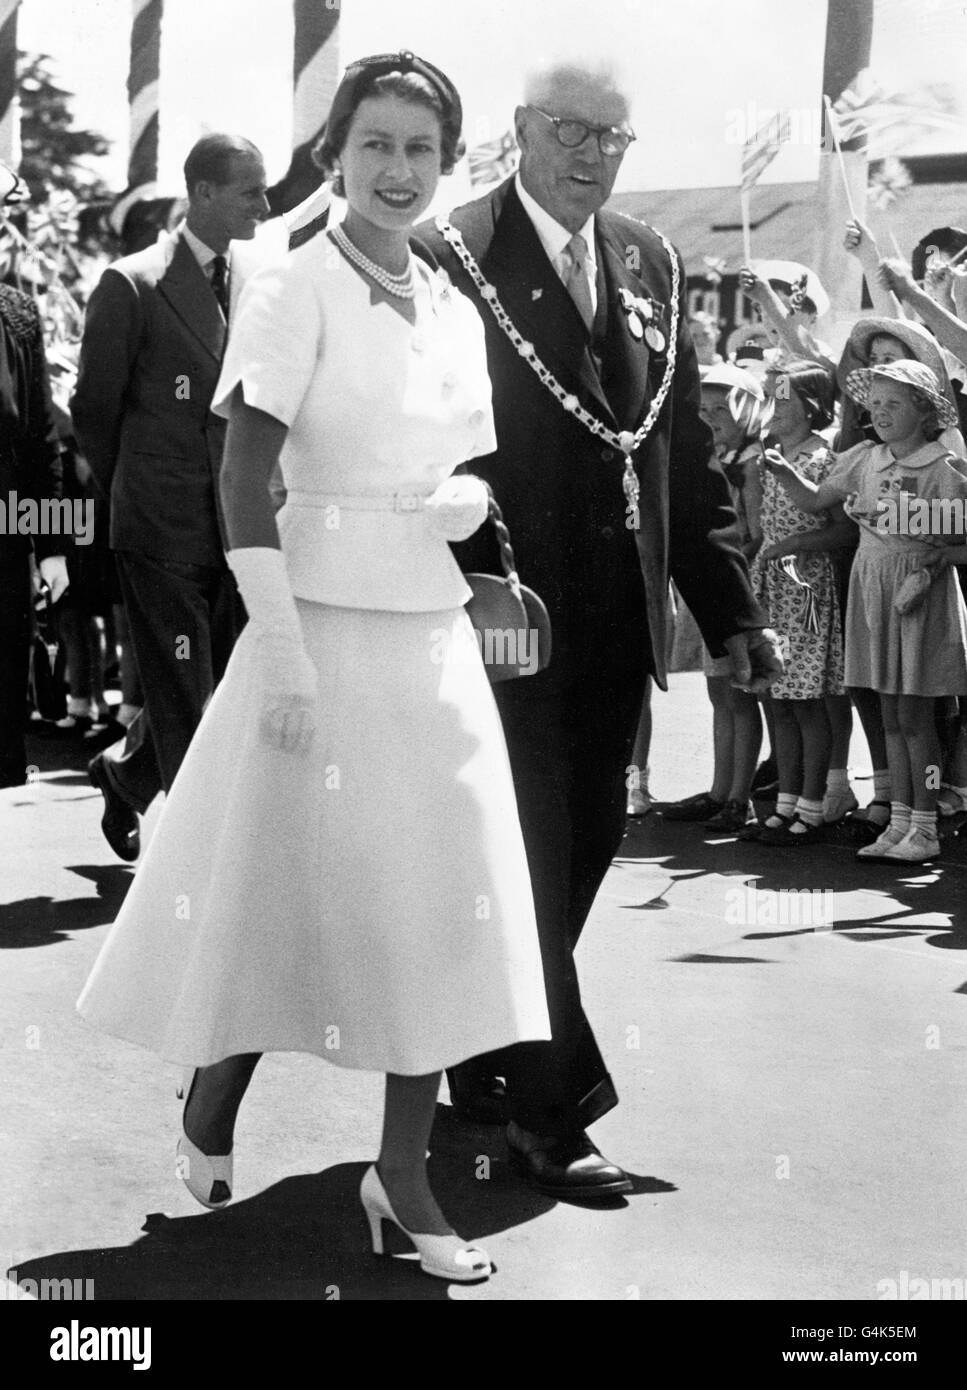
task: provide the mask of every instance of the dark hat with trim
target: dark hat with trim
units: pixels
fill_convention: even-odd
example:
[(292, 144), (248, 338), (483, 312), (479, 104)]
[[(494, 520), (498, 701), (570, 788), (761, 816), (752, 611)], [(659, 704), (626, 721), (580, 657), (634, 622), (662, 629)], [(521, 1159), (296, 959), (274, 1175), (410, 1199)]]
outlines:
[(463, 118), (462, 104), (456, 88), (447, 76), (438, 68), (406, 49), (394, 54), (373, 55), (358, 60), (348, 66), (334, 95), (321, 142), (325, 146), (329, 133), (337, 129), (349, 118), (371, 89), (376, 80), (393, 72), (412, 73), (424, 78), (438, 95), (442, 105), (444, 120), (459, 132)]

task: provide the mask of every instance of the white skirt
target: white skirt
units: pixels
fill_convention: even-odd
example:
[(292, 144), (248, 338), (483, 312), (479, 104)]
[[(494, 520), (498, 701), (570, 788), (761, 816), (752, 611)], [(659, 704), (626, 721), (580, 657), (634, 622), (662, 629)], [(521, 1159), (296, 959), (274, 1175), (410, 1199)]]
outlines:
[(306, 644), (319, 672), (317, 730), (308, 754), (282, 753), (259, 738), (258, 669), (250, 630), (245, 630), (197, 731), (123, 906), (77, 1003), (90, 1023), (183, 1065), (199, 1067), (242, 1052), (307, 1051), (347, 1067), (419, 1076), (499, 1046), (550, 1037), (532, 895), (507, 753), (493, 696), (465, 612), (405, 613), (342, 608), (298, 601)]

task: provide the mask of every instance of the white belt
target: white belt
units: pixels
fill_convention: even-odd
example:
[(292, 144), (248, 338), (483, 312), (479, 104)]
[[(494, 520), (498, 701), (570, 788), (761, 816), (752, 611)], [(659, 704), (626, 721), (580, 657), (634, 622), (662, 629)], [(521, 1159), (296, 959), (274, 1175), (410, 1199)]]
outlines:
[(296, 490), (287, 492), (286, 503), (301, 507), (338, 508), (350, 510), (408, 513), (420, 511), (424, 506), (427, 494), (400, 493), (387, 496), (352, 496), (300, 491)]

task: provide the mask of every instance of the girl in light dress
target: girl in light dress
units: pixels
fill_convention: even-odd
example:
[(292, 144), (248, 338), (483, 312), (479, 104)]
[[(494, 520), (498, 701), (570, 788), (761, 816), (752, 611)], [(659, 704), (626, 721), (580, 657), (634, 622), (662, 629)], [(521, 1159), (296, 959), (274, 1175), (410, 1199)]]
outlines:
[[(842, 502), (860, 529), (860, 543), (850, 580), (846, 627), (846, 684), (879, 693), (892, 792), (890, 821), (876, 841), (858, 850), (858, 858), (921, 863), (937, 856), (936, 810), (941, 753), (934, 715), (936, 697), (967, 694), (967, 612), (952, 565), (963, 561), (963, 505), (967, 498), (967, 480), (939, 439), (942, 430), (956, 424), (956, 414), (934, 373), (921, 362), (903, 360), (854, 371), (846, 382), (851, 398), (869, 411), (879, 443), (864, 441), (836, 457), (834, 469), (820, 482), (777, 453), (767, 453), (767, 465), (796, 507), (812, 513)], [(954, 528), (947, 536), (936, 530), (923, 535), (903, 520), (902, 495), (909, 501), (951, 499)]]
[[(837, 380), (843, 395), (840, 427), (834, 446), (838, 454), (865, 439), (878, 442), (867, 413), (850, 396), (845, 386), (851, 373), (861, 367), (882, 365), (905, 359), (920, 361), (934, 372), (949, 403), (956, 408), (956, 393), (947, 371), (944, 355), (935, 337), (924, 327), (909, 319), (870, 316), (859, 320), (852, 328), (837, 368)], [(879, 698), (875, 692), (856, 689), (851, 693), (870, 751), (873, 770), (873, 800), (861, 814), (871, 840), (884, 829), (890, 818), (890, 788), (885, 739)], [(967, 808), (967, 710), (962, 710), (959, 729), (951, 729), (945, 765), (945, 775), (937, 805), (939, 815), (952, 815)], [(897, 311), (897, 302), (875, 283), (878, 254), (874, 245), (864, 254), (870, 239), (868, 230), (855, 223), (848, 228), (846, 249), (860, 254), (875, 296), (885, 299), (885, 307)], [(967, 458), (967, 448), (959, 428), (947, 427), (938, 438), (953, 457)], [(841, 592), (844, 601), (853, 555), (844, 551), (840, 562)], [(964, 591), (964, 571), (958, 575)]]

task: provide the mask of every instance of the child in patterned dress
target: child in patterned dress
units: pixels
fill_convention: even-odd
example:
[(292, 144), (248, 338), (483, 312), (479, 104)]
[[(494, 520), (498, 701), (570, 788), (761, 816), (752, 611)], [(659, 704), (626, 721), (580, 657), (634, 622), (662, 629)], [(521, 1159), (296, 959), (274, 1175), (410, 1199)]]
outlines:
[[(843, 694), (843, 644), (834, 568), (829, 553), (849, 540), (853, 529), (836, 498), (828, 504), (819, 528), (814, 515), (794, 505), (769, 469), (765, 473), (761, 518), (764, 541), (752, 568), (753, 587), (783, 645), (786, 672), (771, 688), (768, 696), (774, 717), (779, 792), (775, 813), (746, 834), (767, 845), (798, 846), (813, 844), (822, 838), (823, 806), (832, 741), (824, 697)], [(766, 375), (766, 392), (774, 405), (770, 433), (777, 446), (767, 452), (816, 486), (824, 480), (832, 464), (827, 441), (817, 432), (832, 422), (832, 383), (829, 374), (815, 362), (799, 360)]]

